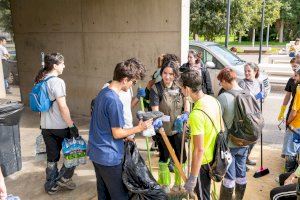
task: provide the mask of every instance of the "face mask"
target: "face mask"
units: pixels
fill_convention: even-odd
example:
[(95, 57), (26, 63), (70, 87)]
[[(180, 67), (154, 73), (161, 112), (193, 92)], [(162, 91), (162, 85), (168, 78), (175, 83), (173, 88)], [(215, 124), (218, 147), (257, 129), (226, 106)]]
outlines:
[(190, 103), (194, 103), (194, 100), (189, 96), (188, 95), (187, 99)]

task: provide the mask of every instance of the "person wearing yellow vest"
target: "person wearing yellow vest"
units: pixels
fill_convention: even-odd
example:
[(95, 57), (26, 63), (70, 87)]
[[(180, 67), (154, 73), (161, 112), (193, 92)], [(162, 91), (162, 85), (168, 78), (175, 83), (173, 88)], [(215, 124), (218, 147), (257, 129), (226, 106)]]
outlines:
[[(191, 173), (184, 187), (190, 193), (196, 192), (198, 199), (210, 200), (210, 193), (211, 179), (209, 173), (209, 165), (213, 159), (214, 151), (217, 135), (221, 128), (219, 123), (221, 115), (220, 103), (212, 96), (204, 94), (202, 90), (202, 78), (199, 74), (199, 71), (191, 70), (181, 73), (180, 85), (181, 83), (181, 89), (185, 97), (192, 103), (194, 103), (194, 107), (189, 116), (188, 123), (192, 140), (193, 149), (192, 154), (192, 158)], [(210, 119), (210, 117), (214, 122), (216, 129)], [(208, 117), (205, 113), (206, 113), (210, 116)]]

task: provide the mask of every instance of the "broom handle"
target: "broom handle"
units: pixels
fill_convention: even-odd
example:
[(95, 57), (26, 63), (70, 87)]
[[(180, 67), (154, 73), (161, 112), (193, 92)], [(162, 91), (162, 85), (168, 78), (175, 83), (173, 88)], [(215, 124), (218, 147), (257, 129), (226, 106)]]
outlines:
[[(261, 171), (263, 168), (263, 140), (262, 131), (261, 134)], [(263, 105), (262, 100), (261, 98), (260, 100), (261, 112), (261, 114), (263, 110), (263, 106), (261, 105)], [(263, 88), (261, 83), (260, 85), (260, 89), (262, 93)]]

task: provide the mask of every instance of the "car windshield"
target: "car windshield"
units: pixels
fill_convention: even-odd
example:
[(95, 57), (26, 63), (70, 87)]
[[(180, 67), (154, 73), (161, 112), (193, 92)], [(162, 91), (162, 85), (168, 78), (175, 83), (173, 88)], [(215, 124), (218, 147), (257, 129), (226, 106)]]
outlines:
[(245, 61), (242, 60), (238, 57), (232, 53), (227, 49), (224, 47), (217, 45), (209, 45), (208, 48), (217, 55), (222, 58), (228, 61), (230, 64), (236, 66), (234, 65), (239, 65), (244, 63)]

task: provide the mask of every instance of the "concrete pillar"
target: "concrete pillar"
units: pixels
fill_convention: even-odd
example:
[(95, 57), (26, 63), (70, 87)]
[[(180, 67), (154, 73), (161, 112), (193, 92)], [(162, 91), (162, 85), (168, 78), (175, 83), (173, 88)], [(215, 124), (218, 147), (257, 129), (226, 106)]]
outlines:
[(65, 57), (66, 68), (62, 77), (66, 81), (67, 91), (67, 102), (72, 113), (89, 115), (90, 109), (90, 102), (98, 93), (104, 83), (112, 79), (113, 69), (118, 62), (133, 57), (137, 57), (147, 65), (147, 76), (145, 82), (149, 80), (157, 65), (156, 61), (158, 56), (163, 53), (175, 53), (185, 61), (187, 57), (189, 35), (189, 0), (165, 0), (161, 1), (153, 0), (40, 0), (11, 0), (14, 35), (18, 61), (21, 91), (24, 103), (28, 103), (28, 93), (32, 87), (34, 77), (40, 66), (40, 52), (61, 52)]
[(0, 98), (5, 98), (6, 96), (6, 92), (5, 88), (4, 79), (3, 68), (1, 58), (0, 61)]

